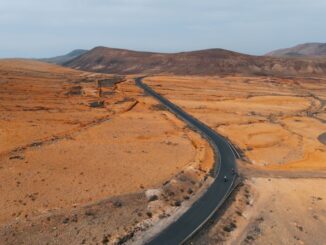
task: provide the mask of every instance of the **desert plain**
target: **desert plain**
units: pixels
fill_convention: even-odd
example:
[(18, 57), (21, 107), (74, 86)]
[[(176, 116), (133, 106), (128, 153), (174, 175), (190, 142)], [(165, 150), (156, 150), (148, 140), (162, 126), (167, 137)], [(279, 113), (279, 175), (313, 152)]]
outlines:
[[(193, 202), (209, 185), (211, 180), (210, 173), (214, 163), (213, 152), (209, 143), (151, 97), (135, 85), (134, 76), (121, 76), (80, 71), (28, 60), (1, 60), (0, 67), (0, 241), (4, 244), (119, 244), (141, 242), (142, 234), (151, 231), (160, 221), (167, 219)], [(156, 91), (227, 138), (237, 149), (241, 156), (238, 162), (238, 170), (242, 180), (222, 212), (190, 240), (188, 244), (268, 244), (269, 240), (281, 244), (323, 244), (326, 240), (322, 227), (326, 227), (326, 194), (325, 190), (326, 164), (326, 96), (325, 77), (287, 77), (234, 75), (217, 76), (149, 76), (143, 81)]]
[[(44, 244), (43, 241), (51, 241), (50, 236), (57, 245), (69, 241), (75, 243), (99, 243), (108, 240), (119, 241), (130, 231), (130, 226), (162, 214), (165, 208), (148, 207), (145, 191), (169, 186), (168, 182), (174, 178), (182, 177), (183, 182), (191, 182), (184, 191), (182, 200), (187, 199), (195, 192), (196, 186), (209, 171), (213, 163), (211, 150), (205, 140), (189, 129), (181, 121), (165, 110), (155, 100), (145, 95), (134, 83), (132, 79), (92, 73), (82, 72), (34, 61), (6, 60), (0, 62), (1, 109), (0, 196), (0, 235), (5, 244)], [(166, 197), (166, 206), (178, 206), (177, 193)], [(95, 212), (115, 213), (100, 218), (97, 225), (92, 224), (95, 216), (103, 216)], [(149, 194), (149, 198), (155, 199), (157, 195)], [(174, 184), (179, 184), (175, 179)]]
[(234, 196), (234, 200), (213, 224), (205, 229), (188, 244), (214, 244), (218, 243), (233, 244), (323, 244), (326, 239), (323, 229), (326, 221), (326, 191), (322, 187), (326, 185), (326, 146), (323, 138), (326, 131), (325, 116), (326, 88), (324, 84), (324, 78), (303, 78), (289, 77), (224, 75), (226, 76), (206, 77), (160, 76), (147, 78), (146, 82), (157, 91), (195, 117), (204, 122), (216, 131), (228, 138), (239, 151), (241, 158), (238, 162), (238, 168), (244, 179), (242, 185)]

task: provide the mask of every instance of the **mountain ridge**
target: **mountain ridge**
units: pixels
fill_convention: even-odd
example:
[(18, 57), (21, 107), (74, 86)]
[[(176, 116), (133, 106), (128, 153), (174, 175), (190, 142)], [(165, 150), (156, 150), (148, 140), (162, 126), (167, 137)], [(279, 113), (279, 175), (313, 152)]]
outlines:
[(313, 59), (289, 58), (285, 58), (261, 56), (253, 56), (239, 53), (223, 49), (211, 49), (174, 53), (164, 53), (146, 52), (122, 49), (110, 48), (99, 46), (63, 64), (65, 66), (81, 70), (105, 73), (126, 74), (164, 74), (187, 75), (203, 75), (234, 74), (251, 74), (264, 75), (268, 74), (285, 75), (305, 75), (307, 74), (322, 75), (326, 74), (326, 59), (315, 60)]
[(295, 46), (289, 48), (279, 49), (272, 51), (264, 55), (267, 55), (265, 56), (284, 57), (326, 57), (326, 43), (306, 43), (302, 44), (299, 44)]
[(89, 51), (88, 50), (80, 49), (76, 49), (66, 54), (53, 57), (49, 58), (45, 58), (39, 59), (37, 60), (49, 63), (62, 65), (63, 64), (85, 53)]

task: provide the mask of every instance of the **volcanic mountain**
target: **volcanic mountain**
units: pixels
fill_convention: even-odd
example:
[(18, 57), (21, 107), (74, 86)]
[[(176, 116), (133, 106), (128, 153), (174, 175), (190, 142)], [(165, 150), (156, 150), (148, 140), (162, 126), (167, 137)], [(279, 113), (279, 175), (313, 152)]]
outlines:
[(175, 53), (164, 53), (142, 52), (129, 50), (108, 48), (104, 47), (97, 47), (63, 64), (66, 66), (82, 70), (106, 73), (129, 74), (164, 74), (187, 75), (206, 75), (229, 74), (265, 74), (288, 75), (310, 75), (312, 74), (317, 75), (326, 74), (326, 59), (314, 60), (291, 58), (292, 59), (260, 56), (254, 56), (243, 54), (221, 49), (212, 49), (196, 51)]
[(50, 58), (39, 59), (41, 60), (39, 61), (43, 61), (49, 63), (58, 64), (62, 64), (67, 62), (87, 52), (89, 50), (77, 49), (76, 49), (64, 55), (54, 57)]
[(326, 57), (326, 43), (304, 43), (306, 44), (302, 44), (289, 48), (282, 49), (276, 50), (266, 54), (266, 56), (287, 57)]

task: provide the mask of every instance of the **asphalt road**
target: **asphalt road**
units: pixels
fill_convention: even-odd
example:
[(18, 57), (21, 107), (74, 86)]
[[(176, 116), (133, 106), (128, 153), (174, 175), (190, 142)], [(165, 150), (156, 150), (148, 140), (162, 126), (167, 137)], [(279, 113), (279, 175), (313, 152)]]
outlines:
[[(142, 82), (142, 78), (136, 78), (136, 84), (144, 90), (148, 94), (152, 96), (162, 103), (165, 107), (179, 118), (185, 122), (193, 129), (198, 132), (210, 142), (215, 154), (215, 168), (212, 174), (216, 178), (205, 194), (199, 199), (175, 222), (170, 225), (151, 240), (147, 242), (147, 244), (154, 245), (158, 244), (167, 245), (181, 244), (187, 241), (196, 231), (202, 227), (205, 223), (221, 206), (228, 196), (232, 192), (237, 175), (232, 171), (236, 169), (236, 163), (235, 148), (230, 146), (229, 142), (222, 136), (218, 134), (203, 123), (188, 114), (174, 104), (157, 93), (147, 85)], [(224, 176), (227, 176), (227, 182), (224, 181)]]

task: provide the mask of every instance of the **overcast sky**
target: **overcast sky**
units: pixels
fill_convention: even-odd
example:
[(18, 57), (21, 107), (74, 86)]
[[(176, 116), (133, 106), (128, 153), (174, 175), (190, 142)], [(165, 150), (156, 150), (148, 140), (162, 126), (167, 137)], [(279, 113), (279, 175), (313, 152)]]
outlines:
[(88, 49), (98, 46), (102, 46), (140, 50), (170, 52), (214, 48), (223, 48), (250, 54), (263, 54), (274, 49), (286, 47), (305, 42), (326, 42), (326, 0), (0, 0), (0, 57), (49, 57), (65, 53), (78, 48)]

